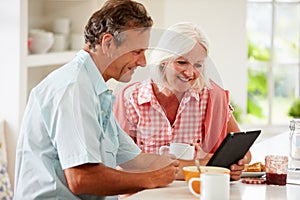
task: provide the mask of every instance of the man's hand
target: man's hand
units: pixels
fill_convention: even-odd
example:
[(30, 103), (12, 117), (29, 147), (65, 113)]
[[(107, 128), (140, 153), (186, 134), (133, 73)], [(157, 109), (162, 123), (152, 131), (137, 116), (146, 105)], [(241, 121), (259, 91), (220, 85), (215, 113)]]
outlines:
[(160, 156), (159, 156), (155, 159), (153, 161), (150, 165), (149, 168), (151, 170), (155, 170), (160, 169), (167, 166), (171, 164), (176, 167), (180, 166), (179, 165), (179, 161), (177, 160), (176, 159), (175, 155), (166, 153), (165, 153)]

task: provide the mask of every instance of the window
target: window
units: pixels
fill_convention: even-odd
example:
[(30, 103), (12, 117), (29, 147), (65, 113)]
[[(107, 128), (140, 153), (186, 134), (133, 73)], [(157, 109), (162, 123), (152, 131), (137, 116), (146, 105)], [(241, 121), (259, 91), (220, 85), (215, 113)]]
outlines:
[(300, 1), (290, 0), (248, 0), (247, 7), (247, 26), (248, 48), (248, 95), (246, 123), (269, 125), (286, 125), (292, 117), (287, 114), (294, 100), (300, 96), (299, 78), (300, 76), (300, 51), (299, 47), (300, 37)]

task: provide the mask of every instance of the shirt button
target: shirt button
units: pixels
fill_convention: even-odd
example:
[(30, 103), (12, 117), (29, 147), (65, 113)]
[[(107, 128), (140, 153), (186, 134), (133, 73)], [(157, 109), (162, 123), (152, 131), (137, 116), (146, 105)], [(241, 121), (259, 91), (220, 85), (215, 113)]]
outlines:
[(100, 111), (101, 115), (104, 114), (104, 111), (102, 110)]
[(200, 139), (199, 140), (198, 138), (197, 143), (200, 143)]

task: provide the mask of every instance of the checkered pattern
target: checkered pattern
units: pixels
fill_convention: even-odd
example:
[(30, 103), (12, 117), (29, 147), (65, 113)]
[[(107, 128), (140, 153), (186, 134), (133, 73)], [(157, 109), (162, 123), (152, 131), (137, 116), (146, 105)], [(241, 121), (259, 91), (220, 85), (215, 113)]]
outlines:
[(170, 124), (162, 108), (153, 93), (151, 82), (138, 85), (141, 86), (133, 90), (125, 103), (126, 113), (129, 125), (129, 131), (137, 134), (134, 136), (138, 145), (144, 152), (153, 153), (159, 153), (159, 147), (163, 145), (167, 145), (172, 142), (190, 143), (188, 144), (197, 143), (202, 144), (202, 137), (204, 134), (204, 123), (207, 105), (208, 95), (208, 89), (204, 88), (200, 93), (194, 89), (187, 90), (180, 103), (174, 124)]
[(251, 184), (265, 184), (266, 183), (266, 179), (264, 178), (243, 178), (242, 181), (242, 183)]

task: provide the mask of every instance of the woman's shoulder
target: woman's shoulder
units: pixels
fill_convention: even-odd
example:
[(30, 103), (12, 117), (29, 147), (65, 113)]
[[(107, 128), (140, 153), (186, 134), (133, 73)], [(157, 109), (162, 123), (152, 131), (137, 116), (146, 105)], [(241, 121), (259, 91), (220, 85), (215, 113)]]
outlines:
[(151, 84), (152, 84), (151, 80), (150, 79), (146, 79), (146, 80), (135, 82), (129, 84), (124, 87), (121, 92), (122, 92), (125, 97), (128, 97), (133, 95), (136, 94), (136, 95), (146, 90), (148, 90), (152, 88)]
[(225, 91), (225, 93), (229, 93), (229, 90), (225, 89), (217, 83), (210, 79), (209, 82), (209, 87), (208, 85), (209, 93), (216, 93), (223, 94)]

